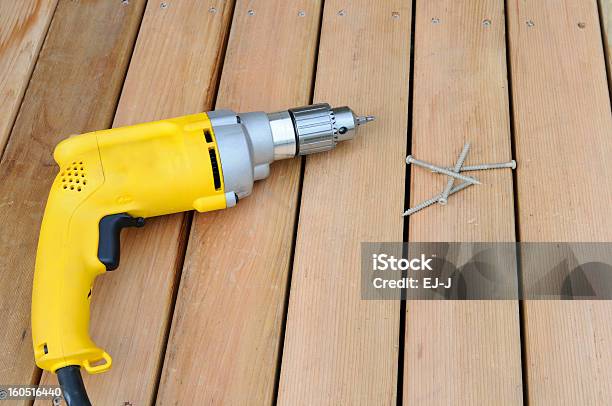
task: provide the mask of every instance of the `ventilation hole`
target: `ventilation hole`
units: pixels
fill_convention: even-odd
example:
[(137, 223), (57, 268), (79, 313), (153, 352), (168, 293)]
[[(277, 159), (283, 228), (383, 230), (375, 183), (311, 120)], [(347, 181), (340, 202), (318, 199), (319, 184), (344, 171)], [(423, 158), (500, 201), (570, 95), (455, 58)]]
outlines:
[(81, 191), (81, 187), (78, 187), (77, 190), (78, 191), (80, 192)]
[(64, 176), (65, 174), (65, 172), (63, 172), (62, 171), (61, 176)]
[(84, 170), (84, 169), (81, 165), (80, 170)]
[(83, 163), (83, 161), (80, 161), (79, 164), (82, 165)]
[(87, 296), (88, 300), (90, 298), (92, 294), (92, 290), (90, 289), (88, 294)]
[(221, 183), (219, 170), (216, 155), (214, 147), (209, 149), (209, 154), (212, 168), (214, 184), (215, 189), (218, 190), (221, 188)]
[(76, 164), (76, 160), (75, 162), (74, 160), (73, 165)]
[(211, 130), (205, 129), (204, 132), (205, 139), (207, 143), (212, 143), (212, 135), (210, 131)]
[(85, 177), (85, 174), (81, 174), (81, 177)]
[(44, 345), (43, 343), (43, 348), (44, 354), (48, 354), (48, 347), (46, 343)]
[(74, 181), (72, 179), (68, 179), (70, 180), (68, 181), (72, 183)]
[(80, 180), (78, 179), (77, 178), (76, 183), (80, 183)]
[(83, 185), (86, 185), (87, 183), (87, 181), (85, 180), (83, 180)]
[(70, 186), (70, 190), (74, 190), (74, 186)]
[(62, 182), (66, 182), (66, 179), (62, 179)]
[(63, 189), (67, 189), (67, 185), (65, 185), (64, 184)]

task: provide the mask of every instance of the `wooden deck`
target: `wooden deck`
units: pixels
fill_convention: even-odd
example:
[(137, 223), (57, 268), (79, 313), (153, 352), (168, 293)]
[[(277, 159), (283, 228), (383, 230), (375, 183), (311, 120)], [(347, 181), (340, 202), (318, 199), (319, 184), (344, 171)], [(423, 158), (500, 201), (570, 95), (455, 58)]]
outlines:
[[(360, 298), (360, 241), (612, 241), (612, 129), (608, 37), (612, 37), (612, 0), (419, 0), (97, 0), (0, 0), (0, 309), (4, 319), (0, 335), (0, 384), (55, 384), (56, 377), (35, 368), (30, 335), (31, 286), (38, 233), (48, 191), (57, 171), (52, 155), (53, 147), (67, 135), (220, 108), (270, 111), (322, 101), (378, 116), (362, 136), (330, 153), (274, 164), (270, 178), (256, 185), (253, 195), (227, 211), (200, 214), (186, 213), (151, 219), (144, 229), (123, 231), (121, 268), (96, 280), (92, 304), (92, 338), (113, 356), (113, 368), (106, 374), (84, 377), (91, 399), (95, 405), (257, 405), (460, 404), (609, 405), (612, 399), (612, 302), (508, 301), (365, 301)], [(423, 171), (408, 171), (403, 160), (408, 152), (428, 161), (452, 163), (466, 138), (474, 144), (467, 163), (518, 161), (518, 170), (482, 173), (483, 186), (463, 191), (443, 209), (436, 207), (404, 220), (401, 212), (441, 190), (445, 182)]]

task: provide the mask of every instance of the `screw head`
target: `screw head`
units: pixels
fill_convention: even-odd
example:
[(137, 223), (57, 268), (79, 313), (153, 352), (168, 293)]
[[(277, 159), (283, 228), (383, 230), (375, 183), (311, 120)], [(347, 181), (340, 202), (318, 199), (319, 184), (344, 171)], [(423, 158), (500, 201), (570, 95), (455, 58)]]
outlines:
[(530, 28), (535, 26), (535, 25), (534, 21), (530, 20), (529, 19), (526, 23), (527, 26), (530, 27)]
[(208, 13), (215, 14), (217, 11), (218, 10), (214, 7), (210, 7), (208, 11), (210, 12)]
[(440, 19), (436, 17), (435, 17), (431, 19), (431, 23), (434, 24), (438, 24), (440, 23)]
[(395, 11), (396, 12), (392, 12), (392, 18), (397, 19), (399, 19), (400, 15), (400, 13)]
[(129, 4), (129, 0), (122, 0), (121, 3), (125, 5), (128, 5)]
[(491, 25), (491, 20), (487, 19), (484, 19), (482, 23), (482, 25), (486, 28), (490, 27)]
[(580, 22), (577, 24), (579, 28), (584, 29), (586, 26), (587, 25), (583, 22)]
[(338, 11), (337, 14), (339, 16), (344, 16), (346, 15), (346, 11), (343, 9), (342, 9)]
[(253, 16), (255, 15), (255, 11), (251, 9), (247, 11), (247, 13), (249, 16)]
[(162, 9), (166, 9), (168, 6), (169, 5), (165, 2), (161, 2), (160, 4), (160, 8)]
[(300, 17), (304, 17), (306, 14), (304, 10), (300, 10), (297, 15)]

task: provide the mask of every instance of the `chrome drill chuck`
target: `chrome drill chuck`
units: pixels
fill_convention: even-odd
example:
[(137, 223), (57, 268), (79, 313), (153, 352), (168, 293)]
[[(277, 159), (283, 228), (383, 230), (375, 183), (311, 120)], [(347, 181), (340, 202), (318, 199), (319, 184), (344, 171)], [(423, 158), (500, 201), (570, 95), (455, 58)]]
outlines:
[(255, 112), (237, 114), (229, 110), (217, 110), (208, 113), (216, 139), (219, 151), (228, 207), (235, 204), (234, 195), (241, 199), (251, 193), (254, 181), (266, 178), (269, 174), (269, 164), (278, 160), (332, 150), (338, 142), (353, 139), (359, 126), (373, 120), (374, 116), (356, 116), (349, 107), (332, 108), (327, 102), (313, 105), (289, 109), (271, 113)]
[(351, 139), (353, 138), (359, 125), (374, 119), (372, 116), (360, 117), (356, 116), (350, 108), (346, 107), (333, 108), (326, 103), (311, 105), (287, 110), (292, 118), (297, 146), (297, 155), (305, 155), (327, 151), (333, 149), (338, 142)]

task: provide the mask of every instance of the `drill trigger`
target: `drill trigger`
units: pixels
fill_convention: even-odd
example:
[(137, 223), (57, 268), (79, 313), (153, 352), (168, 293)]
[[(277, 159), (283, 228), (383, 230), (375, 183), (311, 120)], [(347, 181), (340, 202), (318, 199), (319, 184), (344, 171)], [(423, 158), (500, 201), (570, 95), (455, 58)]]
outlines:
[(144, 226), (145, 220), (141, 217), (133, 217), (126, 213), (120, 213), (118, 214), (108, 215), (102, 218), (99, 223), (98, 259), (105, 265), (108, 272), (114, 270), (119, 266), (120, 256), (120, 234), (122, 229), (126, 227), (140, 227)]

